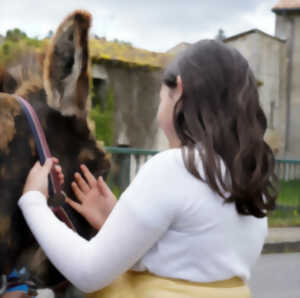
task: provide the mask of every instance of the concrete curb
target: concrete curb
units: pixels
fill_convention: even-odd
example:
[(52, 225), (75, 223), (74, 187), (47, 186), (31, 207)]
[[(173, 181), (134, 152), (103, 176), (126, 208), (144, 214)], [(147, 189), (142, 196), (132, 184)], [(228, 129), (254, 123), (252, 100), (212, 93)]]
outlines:
[(262, 253), (264, 254), (277, 253), (283, 253), (300, 252), (300, 241), (296, 241), (292, 242), (287, 242), (269, 243), (265, 243)]

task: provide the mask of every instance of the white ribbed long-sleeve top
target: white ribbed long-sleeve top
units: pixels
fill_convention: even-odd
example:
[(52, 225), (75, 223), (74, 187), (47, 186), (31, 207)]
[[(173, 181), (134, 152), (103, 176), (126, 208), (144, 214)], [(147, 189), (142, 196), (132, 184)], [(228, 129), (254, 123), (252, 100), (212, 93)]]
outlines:
[[(121, 197), (99, 232), (91, 240), (87, 241), (71, 230), (56, 218), (47, 205), (46, 199), (40, 192), (32, 191), (23, 195), (18, 203), (31, 230), (49, 259), (68, 280), (84, 292), (93, 292), (106, 286), (128, 269), (139, 271), (147, 270), (154, 274), (165, 277), (182, 279), (197, 282), (209, 282), (228, 279), (237, 276), (245, 280), (249, 279), (251, 269), (260, 255), (267, 232), (267, 220), (238, 214), (233, 203), (224, 204), (224, 200), (209, 188), (207, 184), (198, 180), (188, 172), (184, 165), (180, 149), (170, 149), (156, 155), (143, 166), (133, 181)], [(203, 173), (201, 161), (198, 159), (198, 170)]]

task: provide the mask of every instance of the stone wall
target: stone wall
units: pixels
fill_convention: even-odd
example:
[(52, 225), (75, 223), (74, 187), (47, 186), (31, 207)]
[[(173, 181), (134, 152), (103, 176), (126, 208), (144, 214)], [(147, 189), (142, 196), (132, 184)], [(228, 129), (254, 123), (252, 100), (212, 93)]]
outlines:
[[(282, 61), (286, 61), (286, 65), (283, 69), (283, 74), (282, 78), (287, 83), (283, 91), (286, 96), (286, 106), (285, 110), (287, 127), (286, 125), (286, 140), (285, 157), (292, 159), (300, 159), (300, 116), (299, 118), (300, 110), (300, 86), (299, 82), (300, 72), (300, 15), (296, 14), (276, 15), (276, 36), (287, 40), (287, 48), (285, 54), (282, 58)], [(289, 61), (291, 64), (290, 69), (288, 65)]]
[(121, 63), (104, 63), (106, 64), (93, 65), (93, 76), (99, 78), (108, 80), (108, 85), (112, 88), (114, 96), (115, 113), (114, 118), (115, 132), (113, 145), (118, 146), (127, 146), (137, 148), (161, 150), (167, 148), (167, 140), (158, 127), (156, 117), (159, 101), (159, 95), (162, 71), (161, 69), (142, 66), (134, 66)]
[(240, 51), (243, 56), (247, 59), (252, 70), (257, 80), (260, 99), (260, 103), (268, 119), (268, 135), (272, 135), (273, 144), (270, 144), (280, 157), (284, 155), (286, 123), (286, 113), (284, 112), (286, 103), (285, 84), (284, 76), (286, 76), (285, 67), (286, 64), (284, 58), (286, 51), (286, 43), (283, 41), (263, 33), (257, 30), (252, 33), (246, 34), (236, 39), (230, 40), (227, 43)]

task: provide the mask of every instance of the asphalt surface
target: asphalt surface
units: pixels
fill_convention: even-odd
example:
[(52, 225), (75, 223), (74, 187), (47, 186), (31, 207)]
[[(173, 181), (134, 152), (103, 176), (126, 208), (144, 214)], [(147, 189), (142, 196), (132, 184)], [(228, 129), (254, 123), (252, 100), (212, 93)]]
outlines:
[(252, 298), (300, 298), (300, 253), (287, 253), (285, 254), (270, 254), (262, 255), (255, 267), (252, 273), (252, 277), (249, 284), (252, 294)]

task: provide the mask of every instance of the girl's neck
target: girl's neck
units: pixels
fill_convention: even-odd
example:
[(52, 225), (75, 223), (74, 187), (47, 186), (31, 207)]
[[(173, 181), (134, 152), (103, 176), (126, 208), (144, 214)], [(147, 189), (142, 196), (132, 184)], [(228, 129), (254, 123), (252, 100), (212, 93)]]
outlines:
[(182, 147), (182, 145), (179, 139), (173, 139), (175, 140), (170, 140), (169, 143), (169, 147), (170, 149), (174, 148), (178, 148)]

